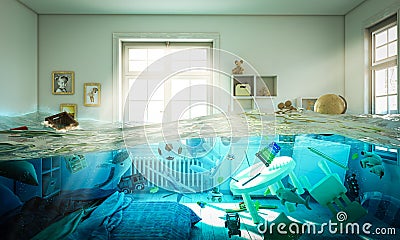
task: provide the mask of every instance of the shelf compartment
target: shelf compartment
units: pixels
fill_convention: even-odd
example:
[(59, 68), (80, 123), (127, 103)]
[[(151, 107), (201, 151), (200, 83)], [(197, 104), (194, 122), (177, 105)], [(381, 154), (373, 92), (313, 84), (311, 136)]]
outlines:
[(255, 96), (258, 97), (266, 97), (277, 96), (277, 76), (257, 76), (256, 78), (255, 91)]
[[(233, 96), (241, 96), (239, 97), (246, 96), (253, 96), (254, 94), (254, 75), (233, 75), (232, 78), (232, 92)], [(244, 93), (248, 91), (248, 95)]]

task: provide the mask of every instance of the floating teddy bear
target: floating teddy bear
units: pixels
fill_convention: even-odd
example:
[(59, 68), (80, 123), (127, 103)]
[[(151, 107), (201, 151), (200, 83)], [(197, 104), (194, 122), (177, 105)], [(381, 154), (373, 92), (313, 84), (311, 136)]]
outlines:
[(369, 168), (371, 173), (373, 173), (377, 175), (381, 178), (384, 176), (384, 168), (382, 164), (382, 159), (379, 155), (375, 154), (376, 153), (362, 151), (361, 153), (364, 157), (360, 162), (362, 168)]
[(232, 69), (232, 74), (243, 74), (244, 70), (244, 68), (240, 65), (243, 64), (243, 60), (235, 60), (235, 63), (236, 67)]
[(289, 113), (293, 111), (298, 111), (296, 110), (298, 109), (293, 106), (291, 101), (289, 100), (288, 100), (284, 103), (282, 102), (278, 104), (277, 108), (278, 107), (279, 110), (275, 112), (279, 114)]

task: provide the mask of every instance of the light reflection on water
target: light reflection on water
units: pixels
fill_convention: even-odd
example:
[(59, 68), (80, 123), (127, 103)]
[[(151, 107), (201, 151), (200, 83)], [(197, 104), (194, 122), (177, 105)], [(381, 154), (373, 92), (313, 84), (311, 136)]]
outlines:
[[(322, 134), (336, 134), (365, 142), (393, 148), (400, 148), (400, 115), (377, 116), (373, 115), (325, 115), (307, 111), (302, 113), (296, 113), (289, 115), (279, 115), (255, 112), (226, 115), (221, 114), (176, 122), (170, 122), (161, 124), (141, 125), (135, 123), (115, 124), (85, 119), (79, 119), (80, 129), (67, 132), (58, 132), (42, 125), (44, 118), (52, 114), (40, 113), (32, 113), (21, 116), (10, 117), (0, 116), (0, 160), (11, 160), (28, 159), (48, 156), (73, 154), (114, 150), (143, 144), (156, 143), (167, 140), (207, 137), (239, 137), (277, 135)], [(29, 131), (9, 131), (9, 129), (21, 126), (28, 126)]]

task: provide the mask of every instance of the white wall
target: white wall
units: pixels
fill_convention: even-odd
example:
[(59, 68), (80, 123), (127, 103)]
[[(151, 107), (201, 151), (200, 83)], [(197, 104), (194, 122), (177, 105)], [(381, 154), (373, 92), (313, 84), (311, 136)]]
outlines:
[[(338, 16), (168, 16), (144, 16), (114, 15), (110, 16), (92, 15), (39, 15), (39, 110), (58, 112), (60, 103), (78, 103), (78, 117), (91, 118), (112, 121), (112, 33), (119, 32), (215, 32), (220, 34), (220, 48), (238, 55), (255, 67), (260, 74), (278, 75), (278, 97), (273, 100), (277, 103), (289, 99), (293, 100), (301, 96), (319, 96), (326, 93), (344, 94), (344, 16)], [(74, 95), (51, 95), (51, 72), (55, 70), (66, 70), (75, 71), (76, 82)], [(98, 82), (102, 84), (102, 103), (100, 107), (83, 107), (83, 86), (84, 82)], [(224, 71), (230, 72), (235, 63), (220, 63), (230, 67)]]
[(348, 102), (348, 112), (357, 113), (368, 113), (368, 98), (369, 86), (366, 78), (368, 66), (368, 44), (365, 40), (365, 29), (373, 25), (383, 19), (397, 12), (400, 8), (400, 4), (399, 0), (368, 0), (345, 16), (345, 45), (346, 53), (345, 60), (346, 64), (345, 77), (345, 96)]
[(0, 115), (18, 115), (37, 110), (37, 21), (37, 15), (33, 12), (14, 0), (0, 0), (0, 29), (1, 33), (0, 38), (0, 71), (1, 75), (0, 80)]

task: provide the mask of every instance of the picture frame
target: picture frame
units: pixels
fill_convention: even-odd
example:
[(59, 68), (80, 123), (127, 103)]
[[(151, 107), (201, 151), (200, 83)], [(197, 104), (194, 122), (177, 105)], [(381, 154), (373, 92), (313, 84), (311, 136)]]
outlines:
[(75, 85), (74, 72), (72, 71), (53, 71), (52, 74), (52, 94), (57, 95), (70, 95), (74, 94), (74, 83)]
[(303, 108), (305, 110), (309, 110), (314, 111), (314, 107), (315, 103), (316, 102), (318, 98), (316, 97), (300, 97), (298, 98), (297, 99), (297, 107), (299, 108)]
[(60, 112), (66, 112), (70, 114), (74, 119), (77, 119), (77, 104), (63, 103), (61, 104), (60, 105)]
[(84, 106), (100, 106), (101, 102), (101, 84), (99, 83), (84, 83)]

